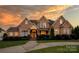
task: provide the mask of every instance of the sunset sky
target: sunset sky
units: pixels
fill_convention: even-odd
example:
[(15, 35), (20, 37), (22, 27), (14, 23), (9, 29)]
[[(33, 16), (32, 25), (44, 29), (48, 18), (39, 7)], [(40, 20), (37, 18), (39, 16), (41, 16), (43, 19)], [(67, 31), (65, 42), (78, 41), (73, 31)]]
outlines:
[(77, 5), (1, 5), (0, 8), (0, 27), (3, 28), (7, 29), (9, 27), (18, 25), (23, 19), (24, 21), (25, 16), (26, 17), (31, 20), (39, 20), (41, 16), (47, 16), (45, 17), (49, 19), (56, 20), (59, 16), (63, 15), (65, 18), (66, 19), (74, 26), (75, 26), (79, 25), (79, 6)]

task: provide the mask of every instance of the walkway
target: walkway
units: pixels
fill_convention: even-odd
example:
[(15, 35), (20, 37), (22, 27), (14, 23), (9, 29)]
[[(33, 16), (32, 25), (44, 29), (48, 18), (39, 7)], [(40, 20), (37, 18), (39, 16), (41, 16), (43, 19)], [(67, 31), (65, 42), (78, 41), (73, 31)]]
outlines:
[(27, 52), (33, 50), (45, 48), (50, 47), (57, 46), (70, 45), (79, 45), (79, 42), (57, 42), (45, 43), (41, 43), (39, 44), (35, 41), (29, 41), (29, 42), (23, 45), (11, 47), (5, 48), (0, 49), (0, 54), (1, 52), (4, 53), (20, 53)]
[(10, 47), (6, 48), (2, 48), (0, 49), (0, 53), (22, 53), (27, 51), (32, 48), (34, 48), (37, 44), (37, 42), (35, 41), (29, 41), (29, 42), (23, 45)]
[(79, 42), (52, 42), (50, 43), (41, 43), (37, 46), (32, 49), (30, 49), (30, 51), (33, 50), (45, 48), (50, 47), (58, 46), (71, 45), (79, 45)]

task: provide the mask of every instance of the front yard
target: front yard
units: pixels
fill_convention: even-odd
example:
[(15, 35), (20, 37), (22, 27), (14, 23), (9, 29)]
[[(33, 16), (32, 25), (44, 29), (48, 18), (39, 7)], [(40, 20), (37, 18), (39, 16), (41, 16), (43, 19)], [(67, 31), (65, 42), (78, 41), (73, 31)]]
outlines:
[(79, 53), (79, 45), (69, 45), (65, 46), (59, 46), (46, 48), (35, 50), (28, 52), (29, 53)]
[(21, 41), (0, 41), (0, 48), (4, 48), (14, 46), (25, 44), (28, 40), (23, 40)]
[(62, 40), (58, 39), (60, 40), (37, 40), (38, 43), (44, 43), (55, 42), (79, 42), (79, 40)]

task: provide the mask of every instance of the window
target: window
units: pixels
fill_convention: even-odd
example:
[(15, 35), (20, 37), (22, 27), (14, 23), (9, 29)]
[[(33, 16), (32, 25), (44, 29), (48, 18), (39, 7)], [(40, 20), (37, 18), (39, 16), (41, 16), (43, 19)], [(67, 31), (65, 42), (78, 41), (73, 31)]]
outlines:
[(61, 25), (63, 22), (61, 18), (60, 23)]
[(25, 31), (24, 36), (28, 36), (28, 32), (26, 32)]
[(55, 29), (55, 35), (58, 35), (59, 34), (59, 30), (57, 29)]
[(42, 28), (42, 23), (40, 21), (40, 28)]
[(22, 32), (21, 31), (20, 36), (24, 36), (24, 32)]
[(46, 23), (43, 23), (43, 27), (46, 28)]
[(20, 34), (17, 32), (15, 32), (15, 36), (18, 36)]
[(46, 28), (46, 23), (44, 22), (40, 22), (40, 28)]
[(63, 34), (67, 34), (67, 29), (63, 29)]
[(13, 36), (13, 32), (9, 32), (9, 35), (12, 36)]
[(69, 28), (65, 28), (64, 30), (63, 28), (63, 33), (66, 34), (70, 34), (70, 29)]
[(28, 32), (26, 31), (22, 31), (20, 34), (20, 36), (27, 36), (28, 34)]
[(28, 24), (28, 21), (25, 21), (25, 24)]
[(46, 31), (41, 31), (41, 35), (46, 35)]
[(67, 34), (70, 34), (70, 29), (67, 29)]

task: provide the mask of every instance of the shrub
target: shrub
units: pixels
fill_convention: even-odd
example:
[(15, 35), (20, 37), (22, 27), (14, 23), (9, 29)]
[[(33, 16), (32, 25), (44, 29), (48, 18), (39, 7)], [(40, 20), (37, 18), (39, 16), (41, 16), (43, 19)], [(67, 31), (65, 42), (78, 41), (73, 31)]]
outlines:
[(50, 40), (49, 37), (49, 35), (41, 35), (37, 37), (37, 40)]
[(16, 41), (25, 40), (29, 40), (28, 37), (7, 37), (2, 39), (5, 41)]

